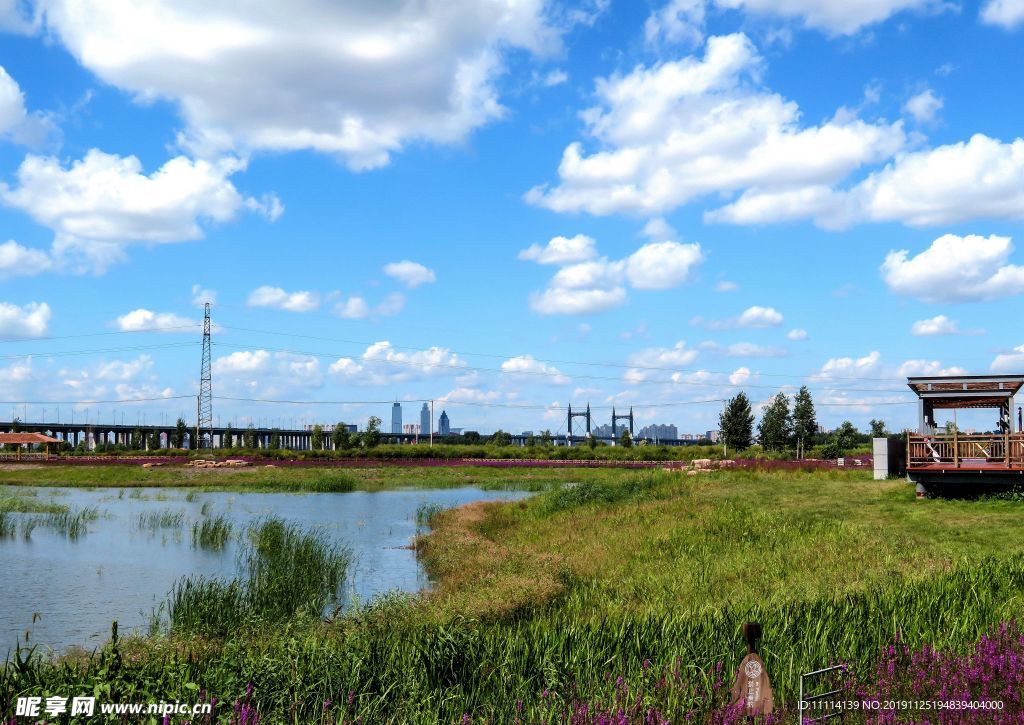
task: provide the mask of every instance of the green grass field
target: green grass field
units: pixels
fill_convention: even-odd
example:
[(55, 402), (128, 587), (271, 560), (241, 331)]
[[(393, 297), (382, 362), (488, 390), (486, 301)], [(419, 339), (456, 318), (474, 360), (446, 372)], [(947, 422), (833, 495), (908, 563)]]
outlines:
[[(528, 486), (547, 489), (527, 501), (475, 504), (451, 511), (425, 512), (432, 528), (418, 548), (437, 585), (420, 596), (389, 596), (324, 622), (275, 598), (273, 613), (250, 605), (244, 619), (216, 633), (205, 632), (196, 611), (224, 611), (225, 590), (217, 586), (191, 588), (178, 628), (172, 618), (158, 634), (54, 661), (18, 654), (0, 677), (0, 716), (21, 692), (89, 690), (99, 686), (140, 699), (190, 699), (200, 688), (226, 702), (223, 722), (231, 722), (230, 705), (253, 683), (251, 702), (267, 723), (367, 722), (564, 722), (577, 700), (610, 702), (620, 681), (637, 685), (636, 696), (677, 722), (689, 714), (703, 719), (716, 698), (715, 666), (730, 674), (744, 653), (738, 627), (752, 618), (764, 626), (763, 652), (779, 702), (792, 705), (798, 674), (834, 661), (850, 662), (854, 675), (871, 670), (883, 646), (897, 636), (914, 648), (927, 643), (961, 653), (1001, 622), (1024, 617), (1024, 508), (1010, 500), (918, 500), (906, 482), (870, 480), (866, 473), (720, 471), (692, 476), (660, 471), (481, 471), (430, 468), (434, 484), (421, 483), (422, 468), (345, 471), (363, 486), (435, 485), (445, 477), (477, 485), (508, 486), (526, 474)], [(666, 689), (657, 679), (667, 672), (681, 684)], [(319, 562), (315, 541), (305, 561)], [(267, 570), (268, 582), (289, 581)]]
[(835, 592), (861, 591), (875, 583), (927, 577), (965, 561), (1024, 552), (1024, 542), (1017, 534), (1024, 521), (1024, 507), (1013, 501), (916, 500), (913, 487), (901, 481), (875, 482), (864, 472), (784, 472), (722, 471), (692, 476), (659, 472), (619, 474), (618, 480), (592, 481), (517, 505), (480, 503), (436, 516), (424, 550), (426, 564), (441, 581), (434, 598), (443, 608), (487, 616), (542, 603), (567, 591), (573, 582), (585, 582), (584, 609), (593, 613), (658, 611), (668, 608), (700, 609), (813, 598)]

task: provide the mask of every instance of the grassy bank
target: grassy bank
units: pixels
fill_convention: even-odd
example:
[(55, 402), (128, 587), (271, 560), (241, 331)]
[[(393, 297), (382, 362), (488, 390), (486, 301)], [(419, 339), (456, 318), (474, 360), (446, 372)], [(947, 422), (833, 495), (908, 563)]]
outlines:
[(832, 592), (855, 592), (888, 580), (916, 579), (948, 569), (961, 561), (1024, 552), (1024, 542), (1015, 534), (1024, 522), (1024, 510), (1017, 501), (917, 500), (912, 487), (900, 481), (872, 481), (868, 473), (719, 471), (692, 477), (658, 471), (623, 474), (616, 480), (587, 482), (513, 505), (479, 503), (433, 517), (434, 530), (422, 547), (425, 564), (441, 582), (435, 599), (442, 608), (483, 617), (508, 614), (521, 607), (540, 606), (572, 589), (579, 601), (580, 613), (601, 616), (618, 612), (648, 612), (681, 607), (695, 610), (790, 600), (808, 600)]
[(402, 487), (431, 488), (449, 488), (475, 486), (491, 490), (517, 489), (539, 491), (557, 485), (588, 481), (611, 481), (622, 475), (620, 471), (601, 469), (502, 469), (483, 467), (434, 467), (414, 468), (370, 467), (366, 468), (268, 467), (261, 466), (206, 469), (172, 465), (147, 468), (135, 465), (2, 465), (0, 469), (0, 485), (134, 488), (160, 486), (193, 488), (199, 490), (340, 492), (359, 490), (371, 491)]
[[(764, 626), (763, 652), (779, 702), (792, 705), (798, 674), (837, 660), (849, 662), (856, 682), (870, 682), (889, 642), (913, 648), (927, 643), (964, 658), (984, 633), (1013, 618), (1024, 618), (1024, 546), (1016, 537), (1024, 518), (1020, 505), (1009, 501), (916, 500), (906, 483), (871, 481), (856, 473), (774, 474), (726, 471), (689, 476), (659, 472), (596, 471), (528, 500), (509, 504), (476, 504), (453, 511), (424, 512), (434, 529), (421, 544), (426, 563), (440, 580), (434, 592), (420, 597), (385, 597), (360, 610), (325, 621), (285, 611), (265, 621), (259, 604), (246, 604), (248, 615), (224, 627), (219, 611), (203, 616), (201, 607), (233, 596), (245, 603), (249, 584), (186, 592), (189, 605), (165, 633), (51, 661), (18, 653), (0, 676), (0, 716), (20, 692), (40, 696), (105, 688), (111, 700), (195, 700), (201, 691), (222, 700), (217, 721), (232, 722), (234, 701), (254, 707), (266, 723), (410, 722), (566, 722), (587, 702), (591, 715), (630, 689), (630, 723), (655, 710), (673, 723), (717, 707), (744, 651), (738, 633), (741, 622), (755, 618)], [(303, 545), (295, 531), (292, 546), (315, 569), (324, 570), (315, 540)], [(268, 582), (290, 582), (271, 572), (291, 556), (274, 557), (263, 570)], [(315, 586), (310, 595), (318, 607), (325, 589)]]

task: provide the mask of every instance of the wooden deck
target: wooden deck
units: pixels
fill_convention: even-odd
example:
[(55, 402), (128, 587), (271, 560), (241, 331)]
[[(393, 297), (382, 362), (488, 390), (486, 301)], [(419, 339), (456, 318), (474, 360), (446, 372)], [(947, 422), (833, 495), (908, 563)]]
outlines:
[(1003, 434), (977, 434), (929, 435), (909, 434), (907, 446), (907, 471), (988, 471), (995, 472), (1024, 470), (1024, 433), (1007, 433)]

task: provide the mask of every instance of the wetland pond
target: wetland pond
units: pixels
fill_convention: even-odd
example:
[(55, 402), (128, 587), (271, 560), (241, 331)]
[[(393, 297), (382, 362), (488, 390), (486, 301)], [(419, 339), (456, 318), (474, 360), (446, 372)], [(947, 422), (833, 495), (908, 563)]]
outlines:
[[(265, 493), (229, 491), (195, 491), (179, 488), (98, 488), (0, 487), (0, 499), (23, 503), (22, 510), (0, 519), (0, 656), (6, 657), (29, 632), (28, 644), (58, 650), (77, 644), (92, 650), (108, 639), (112, 621), (117, 619), (121, 632), (145, 632), (152, 616), (181, 576), (197, 575), (227, 579), (237, 577), (239, 540), (251, 524), (272, 516), (322, 533), (348, 548), (354, 556), (339, 596), (341, 603), (366, 602), (379, 594), (393, 591), (414, 592), (431, 585), (410, 544), (422, 524), (417, 514), (476, 501), (515, 500), (529, 496), (529, 492), (475, 488), (405, 489), (374, 492), (308, 493)], [(220, 543), (198, 542), (194, 530), (219, 521)], [(48, 508), (70, 512), (66, 518), (37, 511)]]

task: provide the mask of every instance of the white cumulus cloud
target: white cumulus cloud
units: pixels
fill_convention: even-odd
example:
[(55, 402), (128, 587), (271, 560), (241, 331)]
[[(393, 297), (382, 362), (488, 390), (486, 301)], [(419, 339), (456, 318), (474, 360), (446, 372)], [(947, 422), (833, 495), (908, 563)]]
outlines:
[(729, 375), (729, 382), (733, 385), (741, 385), (749, 382), (751, 375), (750, 369), (746, 367), (740, 367)]
[(923, 376), (945, 376), (964, 375), (968, 372), (965, 368), (958, 366), (944, 366), (940, 361), (919, 359), (911, 359), (903, 362), (897, 369), (897, 375), (902, 377)]
[(737, 316), (725, 319), (705, 321), (701, 318), (694, 318), (691, 322), (695, 324), (704, 324), (708, 329), (721, 330), (736, 328), (757, 328), (776, 327), (784, 323), (784, 316), (779, 311), (772, 307), (754, 305), (749, 307)]
[(800, 328), (794, 328), (789, 331), (786, 336), (788, 340), (795, 341), (800, 341), (808, 339), (808, 334), (807, 330)]
[(324, 384), (320, 362), (316, 357), (287, 352), (271, 352), (264, 349), (241, 350), (213, 360), (212, 367), (213, 374), (229, 392), (245, 393), (269, 397), (317, 388)]
[(386, 385), (425, 378), (460, 374), (467, 364), (448, 349), (435, 346), (425, 350), (406, 351), (397, 349), (387, 341), (380, 341), (369, 346), (360, 357), (341, 357), (329, 366), (329, 372), (336, 380), (361, 385)]
[(868, 354), (859, 358), (847, 357), (830, 358), (823, 365), (817, 377), (827, 379), (837, 377), (855, 377), (877, 372), (881, 364), (881, 352), (873, 351)]
[(253, 290), (248, 297), (247, 304), (251, 307), (267, 307), (296, 312), (307, 312), (317, 309), (320, 304), (319, 293), (307, 291), (286, 292), (283, 288), (264, 285)]
[(0, 335), (15, 338), (34, 338), (44, 336), (48, 329), (48, 324), (51, 317), (51, 309), (47, 303), (30, 302), (22, 306), (5, 302), (0, 302)]
[(931, 318), (915, 321), (911, 328), (911, 334), (918, 336), (936, 336), (957, 334), (959, 329), (956, 323), (945, 315), (938, 315)]
[(955, 223), (979, 218), (1024, 219), (1024, 139), (1019, 138), (1008, 144), (979, 133), (966, 141), (900, 155), (882, 170), (872, 174), (851, 192), (856, 216), (872, 221), (899, 221), (916, 227)]
[(625, 259), (625, 275), (631, 286), (636, 289), (647, 290), (659, 290), (675, 287), (686, 281), (691, 270), (705, 259), (699, 244), (683, 244), (672, 241), (645, 244)]
[(334, 309), (335, 314), (346, 319), (361, 319), (367, 317), (370, 313), (370, 307), (364, 298), (359, 296), (352, 296), (335, 304)]
[(541, 57), (559, 52), (561, 29), (549, 20), (544, 0), (450, 0), (446, 2), (341, 2), (314, 0), (292, 5), (266, 0), (232, 4), (154, 0), (143, 3), (113, 3), (102, 0), (53, 0), (39, 6), (42, 25), (84, 66), (105, 82), (127, 91), (143, 102), (166, 99), (176, 106), (187, 125), (180, 142), (201, 154), (262, 149), (285, 151), (309, 149), (338, 156), (354, 170), (386, 165), (391, 155), (410, 142), (454, 143), (465, 138), (470, 131), (505, 114), (495, 83), (503, 71), (506, 54), (520, 49)]
[(713, 0), (718, 7), (740, 9), (751, 13), (797, 20), (807, 27), (818, 29), (830, 35), (848, 35), (853, 34), (870, 25), (876, 24), (904, 11), (932, 12), (949, 9), (951, 5), (944, 0)]
[(698, 44), (703, 38), (703, 31), (707, 0), (669, 0), (663, 6), (653, 11), (645, 21), (644, 30), (645, 39), (650, 44), (655, 46), (661, 43), (683, 43)]
[(781, 313), (773, 308), (754, 305), (748, 308), (741, 313), (737, 320), (738, 327), (768, 327), (781, 325), (784, 319)]
[(933, 303), (981, 301), (1017, 295), (1024, 291), (1024, 266), (1012, 264), (1010, 258), (1013, 248), (1010, 238), (993, 235), (986, 237), (971, 235), (962, 237), (952, 234), (946, 234), (934, 240), (928, 248), (913, 256), (908, 250), (889, 251), (881, 267), (882, 278), (893, 292)]
[(697, 357), (699, 353), (696, 349), (690, 347), (683, 341), (678, 341), (671, 347), (658, 347), (644, 349), (631, 354), (627, 359), (627, 364), (631, 366), (624, 375), (624, 379), (630, 383), (634, 383), (646, 380), (652, 377), (657, 378), (665, 376), (666, 369), (688, 367)]
[(555, 247), (533, 248), (521, 252), (520, 257), (544, 263), (552, 259), (583, 259), (587, 260), (561, 266), (549, 282), (548, 288), (531, 296), (531, 308), (541, 314), (591, 314), (621, 305), (627, 300), (627, 286), (640, 290), (662, 290), (678, 286), (687, 280), (692, 269), (705, 259), (699, 244), (684, 244), (673, 241), (653, 242), (643, 245), (625, 259), (611, 260), (606, 257), (593, 259), (597, 252), (592, 239), (586, 238), (586, 243), (561, 244)]
[(595, 240), (585, 235), (578, 234), (570, 238), (559, 236), (554, 237), (544, 246), (535, 243), (529, 247), (520, 251), (518, 257), (522, 260), (534, 261), (541, 264), (550, 264), (561, 265), (581, 262), (594, 258), (597, 254)]
[(704, 196), (747, 191), (760, 194), (796, 191), (835, 184), (863, 166), (888, 159), (906, 143), (901, 121), (868, 123), (844, 111), (816, 126), (802, 126), (798, 104), (761, 88), (758, 82), (763, 63), (750, 40), (743, 34), (708, 38), (703, 57), (690, 57), (635, 68), (631, 73), (598, 79), (596, 93), (599, 103), (581, 114), (595, 149), (589, 152), (581, 141), (572, 142), (563, 152), (556, 186), (537, 186), (525, 195), (529, 202), (563, 212), (656, 214)]
[(1020, 345), (1015, 347), (1009, 352), (998, 354), (993, 360), (990, 367), (993, 372), (1006, 373), (1021, 373), (1024, 369), (1024, 345)]
[(423, 284), (436, 282), (436, 276), (434, 271), (421, 264), (408, 260), (386, 264), (384, 268), (385, 274), (399, 281), (409, 288), (414, 288)]
[(141, 307), (116, 318), (115, 324), (118, 330), (128, 332), (146, 330), (152, 330), (166, 332), (194, 332), (198, 326), (198, 322), (173, 313), (157, 313)]
[[(124, 246), (134, 243), (167, 243), (198, 239), (203, 236), (202, 223), (222, 223), (234, 219), (242, 209), (252, 205), (232, 184), (229, 177), (245, 167), (238, 159), (223, 159), (213, 162), (178, 156), (168, 161), (160, 168), (147, 176), (137, 156), (123, 157), (92, 149), (81, 159), (66, 166), (57, 158), (28, 155), (17, 169), (15, 186), (0, 183), (0, 202), (29, 214), (38, 223), (51, 229), (55, 236), (50, 254), (54, 266), (73, 272), (102, 272), (110, 263), (124, 259)], [(259, 208), (263, 202), (252, 202)]]
[(910, 115), (919, 123), (929, 123), (935, 120), (936, 115), (943, 106), (943, 100), (939, 97), (935, 95), (931, 88), (926, 90), (912, 97), (904, 104), (903, 108), (904, 112)]
[[(0, 138), (31, 146), (42, 144), (56, 129), (50, 117), (40, 112), (31, 113), (26, 109), (23, 93), (18, 83), (10, 75), (4, 67), (0, 65)], [(4, 26), (0, 21), (0, 29)], [(0, 1), (0, 8), (4, 5)]]
[(543, 382), (554, 384), (566, 384), (570, 383), (570, 378), (564, 374), (556, 367), (535, 359), (532, 355), (521, 355), (503, 361), (500, 366), (503, 373), (515, 375), (526, 375), (532, 378), (539, 378)]
[(1007, 29), (1014, 29), (1024, 21), (1024, 0), (988, 0), (983, 7), (980, 16), (983, 22), (990, 24), (999, 25)]
[(271, 358), (271, 353), (265, 350), (258, 350), (252, 351), (246, 350), (233, 352), (226, 356), (215, 359), (212, 363), (212, 371), (219, 375), (232, 375), (236, 374), (262, 372), (267, 369)]
[(627, 300), (627, 293), (624, 287), (615, 287), (608, 289), (573, 289), (553, 287), (531, 295), (530, 305), (533, 310), (541, 314), (563, 314), (568, 315), (591, 314), (620, 306)]
[(25, 247), (12, 240), (0, 244), (0, 278), (19, 276), (32, 276), (51, 269), (53, 263), (49, 254), (41, 250)]

